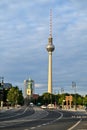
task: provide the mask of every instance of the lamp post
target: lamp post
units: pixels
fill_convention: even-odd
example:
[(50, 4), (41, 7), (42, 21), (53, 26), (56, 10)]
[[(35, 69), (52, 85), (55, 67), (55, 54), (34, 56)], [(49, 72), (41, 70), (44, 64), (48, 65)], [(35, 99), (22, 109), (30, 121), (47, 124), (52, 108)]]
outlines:
[(74, 106), (75, 104), (75, 110), (77, 110), (77, 105), (76, 100), (77, 102), (76, 97), (76, 82), (73, 81), (72, 84), (72, 88), (74, 89), (75, 99)]
[(56, 98), (56, 91), (54, 91), (55, 99), (55, 109), (57, 105)]
[(64, 101), (65, 103), (64, 96), (64, 90), (65, 89), (61, 88), (61, 93), (63, 97), (62, 104), (62, 109), (64, 109)]
[(3, 91), (4, 81), (4, 77), (0, 77), (0, 81), (1, 79), (0, 84), (0, 97), (1, 109), (3, 109)]

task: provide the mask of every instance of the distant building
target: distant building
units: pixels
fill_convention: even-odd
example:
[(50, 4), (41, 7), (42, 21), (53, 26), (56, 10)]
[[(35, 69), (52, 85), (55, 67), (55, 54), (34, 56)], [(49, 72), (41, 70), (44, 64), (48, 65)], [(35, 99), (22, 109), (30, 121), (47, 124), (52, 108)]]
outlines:
[(33, 97), (34, 89), (34, 80), (30, 79), (26, 80), (24, 80), (24, 98), (29, 97), (29, 98)]
[(39, 96), (39, 94), (33, 94), (33, 99), (36, 99), (37, 100)]

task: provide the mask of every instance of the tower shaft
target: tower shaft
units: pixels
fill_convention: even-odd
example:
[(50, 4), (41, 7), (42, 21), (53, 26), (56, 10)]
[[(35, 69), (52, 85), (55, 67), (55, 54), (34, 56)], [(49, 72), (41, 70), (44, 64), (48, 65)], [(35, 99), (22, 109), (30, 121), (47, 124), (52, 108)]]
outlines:
[(52, 93), (52, 52), (49, 52), (48, 59), (48, 93)]

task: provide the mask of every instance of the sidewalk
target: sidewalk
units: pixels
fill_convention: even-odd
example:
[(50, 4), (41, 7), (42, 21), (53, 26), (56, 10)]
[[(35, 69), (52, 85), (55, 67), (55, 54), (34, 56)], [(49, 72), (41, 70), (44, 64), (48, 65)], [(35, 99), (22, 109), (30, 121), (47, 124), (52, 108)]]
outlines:
[(8, 110), (15, 109), (12, 107), (7, 108), (9, 107), (5, 107), (1, 108), (0, 106), (0, 112), (3, 112)]
[(80, 112), (86, 112), (85, 109), (78, 109), (78, 107), (76, 111), (74, 108), (70, 108), (72, 109), (61, 109), (64, 110), (69, 111)]

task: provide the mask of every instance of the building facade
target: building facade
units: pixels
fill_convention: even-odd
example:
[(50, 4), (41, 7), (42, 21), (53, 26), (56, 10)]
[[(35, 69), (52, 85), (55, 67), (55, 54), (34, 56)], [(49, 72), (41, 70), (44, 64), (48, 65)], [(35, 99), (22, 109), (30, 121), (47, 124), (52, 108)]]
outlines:
[(32, 98), (34, 91), (34, 80), (33, 80), (29, 78), (28, 80), (24, 80), (24, 98), (28, 98), (26, 97), (31, 98)]

